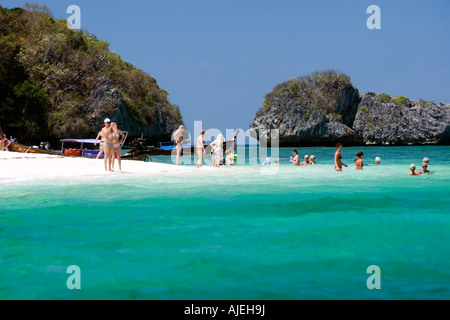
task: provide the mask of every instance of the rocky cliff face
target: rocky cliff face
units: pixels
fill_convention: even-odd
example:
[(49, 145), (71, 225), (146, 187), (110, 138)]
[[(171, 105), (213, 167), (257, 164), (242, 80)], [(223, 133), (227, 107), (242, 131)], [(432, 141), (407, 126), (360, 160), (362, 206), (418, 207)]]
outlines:
[(114, 87), (108, 79), (103, 78), (98, 89), (91, 91), (90, 100), (86, 107), (90, 116), (90, 125), (94, 133), (97, 132), (106, 117), (118, 123), (120, 129), (128, 132), (130, 137), (139, 137), (142, 135), (148, 139), (152, 144), (161, 141), (170, 140), (172, 132), (181, 124), (175, 122), (172, 116), (164, 113), (159, 109), (155, 109), (154, 121), (151, 126), (132, 120), (125, 102), (120, 91)]
[[(313, 77), (291, 80), (277, 86), (266, 98), (265, 106), (259, 110), (250, 126), (252, 136), (262, 141), (265, 139), (265, 129), (278, 129), (280, 146), (332, 146), (341, 141), (347, 145), (404, 145), (427, 144), (450, 144), (450, 104), (439, 104), (411, 101), (405, 98), (392, 98), (385, 94), (378, 95), (374, 93), (359, 94), (358, 90), (347, 81), (336, 81), (340, 75), (332, 72), (331, 74), (317, 73)], [(292, 84), (296, 81), (300, 81), (300, 86)], [(296, 87), (298, 90), (288, 90)], [(307, 83), (302, 85), (302, 81)], [(325, 76), (326, 80), (321, 79)]]
[(277, 86), (271, 93), (266, 96), (265, 106), (259, 110), (250, 126), (252, 136), (258, 139), (264, 138), (262, 134), (264, 129), (279, 129), (280, 146), (313, 145), (332, 145), (339, 141), (350, 142), (355, 140), (352, 128), (360, 100), (358, 90), (352, 86), (347, 76), (338, 74), (334, 72), (324, 72), (291, 80)]
[(353, 127), (354, 132), (359, 142), (366, 144), (401, 145), (430, 144), (446, 144), (450, 143), (450, 104), (436, 104), (424, 105), (417, 101), (407, 101), (401, 104), (388, 101), (388, 102), (380, 100), (380, 95), (373, 93), (365, 93), (362, 97), (357, 115), (356, 115)]

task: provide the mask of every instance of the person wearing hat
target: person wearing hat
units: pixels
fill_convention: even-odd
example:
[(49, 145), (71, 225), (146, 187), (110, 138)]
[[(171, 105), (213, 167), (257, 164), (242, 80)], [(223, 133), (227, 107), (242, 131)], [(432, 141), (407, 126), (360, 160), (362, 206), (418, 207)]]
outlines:
[(310, 165), (316, 165), (315, 155), (311, 155), (310, 158), (309, 166)]
[(376, 157), (375, 160), (376, 165), (380, 165), (381, 161), (381, 158), (380, 157)]
[[(105, 171), (113, 171), (112, 168), (112, 154), (114, 150), (114, 146), (113, 142), (111, 121), (108, 117), (104, 121), (104, 126), (99, 133), (96, 139), (96, 141), (101, 137), (101, 150), (100, 152), (104, 151), (104, 159)], [(95, 141), (94, 145), (96, 145)]]

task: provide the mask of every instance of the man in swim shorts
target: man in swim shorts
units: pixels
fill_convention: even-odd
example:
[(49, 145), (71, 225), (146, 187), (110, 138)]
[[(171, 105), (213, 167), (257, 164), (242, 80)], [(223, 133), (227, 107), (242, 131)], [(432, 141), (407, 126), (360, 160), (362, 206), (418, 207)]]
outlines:
[(105, 126), (104, 127), (100, 132), (98, 137), (97, 138), (100, 136), (103, 142), (104, 160), (105, 167), (105, 171), (112, 171), (112, 154), (114, 150), (114, 147), (112, 133), (113, 133), (111, 124), (111, 120), (107, 117), (104, 121)]

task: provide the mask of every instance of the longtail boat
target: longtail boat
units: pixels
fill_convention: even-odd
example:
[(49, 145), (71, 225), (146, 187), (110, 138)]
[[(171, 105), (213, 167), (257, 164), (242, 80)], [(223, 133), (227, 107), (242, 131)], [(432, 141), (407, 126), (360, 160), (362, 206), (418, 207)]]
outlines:
[(11, 143), (8, 149), (12, 152), (24, 153), (37, 154), (43, 154), (54, 155), (63, 156), (63, 154), (56, 152), (39, 149), (33, 148), (32, 146), (28, 146), (17, 143)]

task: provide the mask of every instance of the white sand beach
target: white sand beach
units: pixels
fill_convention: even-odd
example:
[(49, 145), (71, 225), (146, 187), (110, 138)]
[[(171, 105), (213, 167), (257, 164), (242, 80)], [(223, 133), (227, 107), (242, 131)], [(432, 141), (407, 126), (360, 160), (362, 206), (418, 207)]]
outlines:
[[(104, 169), (104, 161), (95, 159), (70, 157), (66, 157), (54, 155), (38, 154), (30, 154), (0, 151), (0, 181), (21, 181), (45, 179), (73, 179), (82, 178), (121, 175), (139, 175), (176, 174), (193, 172), (195, 168), (179, 166), (168, 164), (149, 162), (126, 160), (122, 160), (122, 172), (106, 172)], [(116, 160), (116, 169), (118, 168), (118, 164)]]

